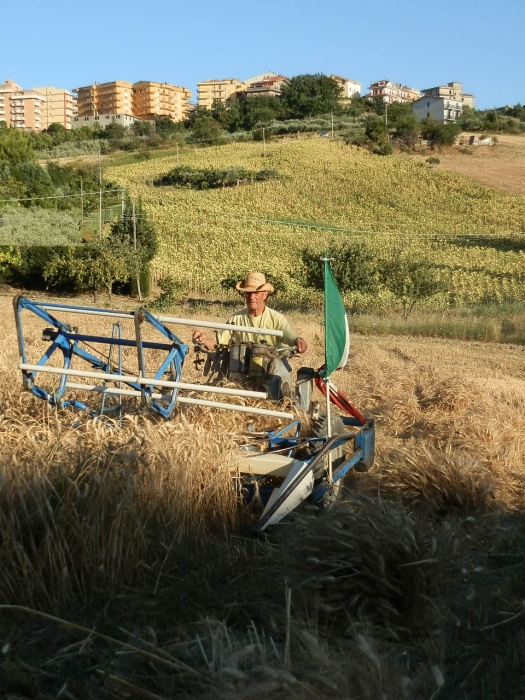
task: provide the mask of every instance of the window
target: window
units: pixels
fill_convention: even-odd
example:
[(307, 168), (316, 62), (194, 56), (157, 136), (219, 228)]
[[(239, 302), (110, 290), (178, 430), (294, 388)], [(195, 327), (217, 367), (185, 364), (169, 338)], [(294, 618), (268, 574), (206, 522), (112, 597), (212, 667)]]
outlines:
[(111, 119), (110, 118), (109, 114), (108, 116), (107, 114), (105, 118), (107, 119), (105, 120), (107, 120)]
[(95, 116), (94, 120), (95, 119), (97, 121), (99, 121), (99, 116)]

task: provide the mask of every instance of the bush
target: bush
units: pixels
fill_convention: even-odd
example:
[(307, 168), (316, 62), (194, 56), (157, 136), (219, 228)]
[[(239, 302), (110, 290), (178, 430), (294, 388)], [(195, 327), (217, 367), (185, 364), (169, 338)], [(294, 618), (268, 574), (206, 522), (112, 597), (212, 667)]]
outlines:
[(189, 166), (177, 166), (161, 178), (153, 183), (158, 186), (167, 185), (171, 185), (201, 190), (210, 188), (225, 187), (237, 185), (255, 181), (264, 181), (277, 177), (277, 171), (272, 169), (264, 169), (256, 172), (247, 170), (239, 167), (232, 167), (220, 170), (206, 169), (200, 170), (192, 168)]

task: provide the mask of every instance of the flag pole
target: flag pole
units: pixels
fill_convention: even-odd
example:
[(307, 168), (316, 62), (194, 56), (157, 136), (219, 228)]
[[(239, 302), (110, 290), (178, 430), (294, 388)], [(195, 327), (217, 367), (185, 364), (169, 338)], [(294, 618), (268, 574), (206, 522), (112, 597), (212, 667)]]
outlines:
[[(324, 377), (326, 393), (326, 411), (327, 423), (326, 432), (327, 442), (332, 436), (331, 413), (330, 388), (330, 379), (328, 375)], [(327, 467), (328, 481), (329, 485), (333, 485), (332, 476), (332, 451), (330, 450), (327, 455)], [(329, 259), (325, 253), (324, 257), (322, 258), (324, 267), (323, 276), (326, 281), (326, 270)], [(325, 308), (325, 316), (324, 320), (325, 326), (325, 338), (326, 336), (327, 319), (326, 298), (326, 291), (324, 300)]]

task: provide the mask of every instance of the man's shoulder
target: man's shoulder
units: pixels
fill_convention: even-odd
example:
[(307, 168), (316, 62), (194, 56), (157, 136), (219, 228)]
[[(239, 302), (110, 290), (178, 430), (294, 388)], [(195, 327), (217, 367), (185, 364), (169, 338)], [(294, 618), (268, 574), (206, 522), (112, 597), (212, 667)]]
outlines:
[(267, 314), (269, 318), (275, 321), (282, 322), (286, 322), (286, 320), (285, 316), (281, 313), (267, 306), (266, 305), (264, 313)]
[(248, 317), (248, 310), (245, 308), (242, 309), (237, 311), (230, 315), (226, 322), (227, 323), (235, 324), (237, 322), (241, 321), (247, 317)]

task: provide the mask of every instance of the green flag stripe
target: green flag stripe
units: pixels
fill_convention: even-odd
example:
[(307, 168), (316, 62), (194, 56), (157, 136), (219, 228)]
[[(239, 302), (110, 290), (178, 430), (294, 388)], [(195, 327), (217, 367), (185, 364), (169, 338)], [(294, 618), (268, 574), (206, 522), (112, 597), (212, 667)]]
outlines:
[(348, 356), (349, 340), (348, 324), (344, 306), (327, 261), (325, 259), (324, 264), (324, 309), (325, 331), (325, 363), (324, 376), (328, 378), (334, 370), (345, 364)]

